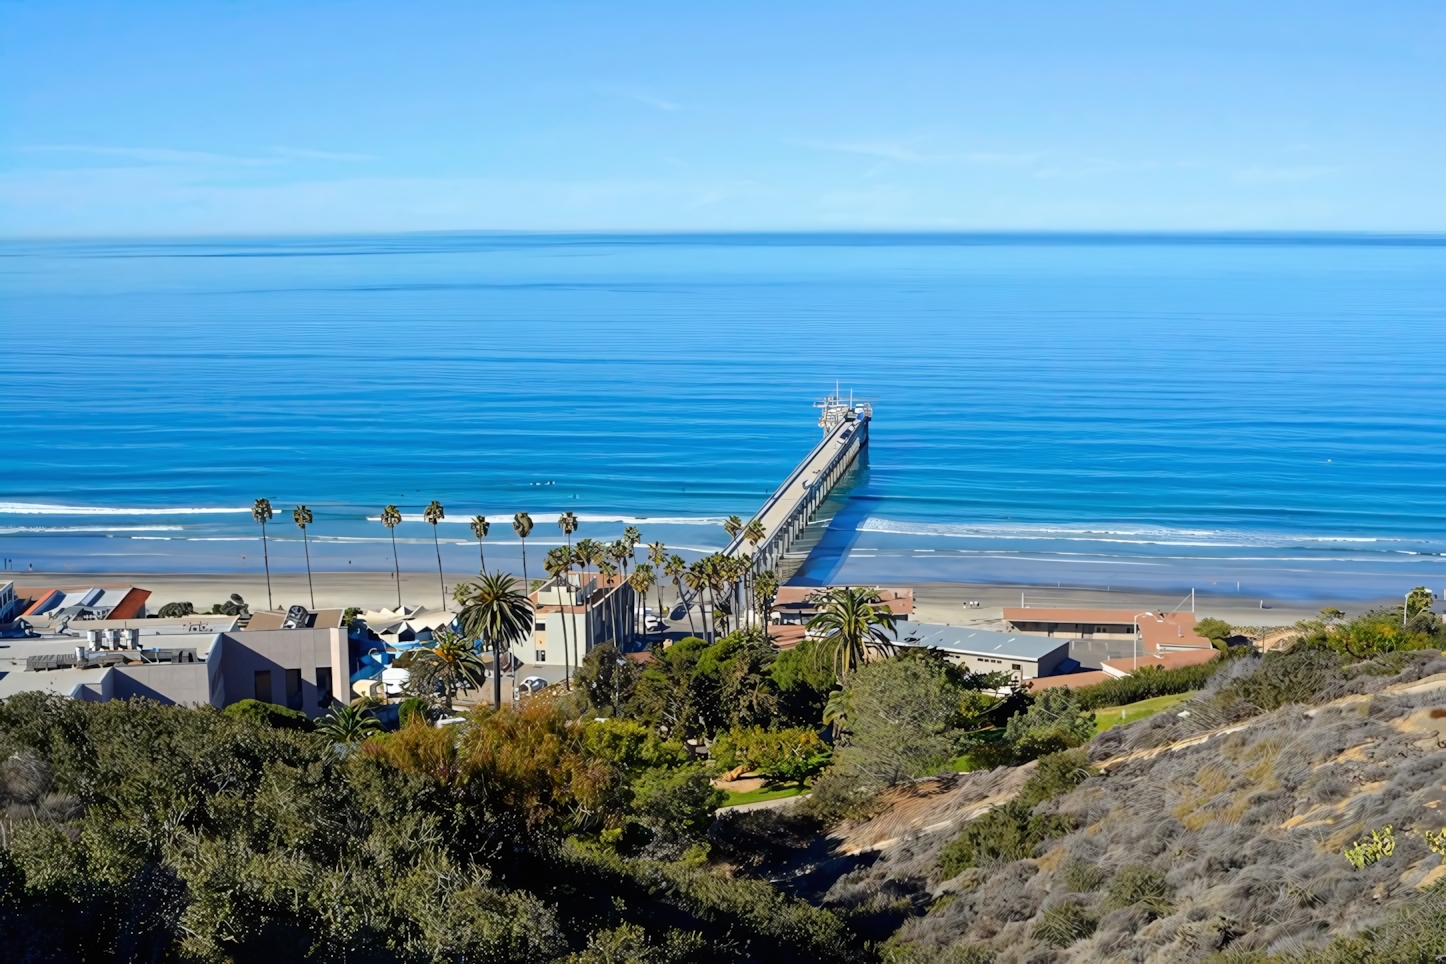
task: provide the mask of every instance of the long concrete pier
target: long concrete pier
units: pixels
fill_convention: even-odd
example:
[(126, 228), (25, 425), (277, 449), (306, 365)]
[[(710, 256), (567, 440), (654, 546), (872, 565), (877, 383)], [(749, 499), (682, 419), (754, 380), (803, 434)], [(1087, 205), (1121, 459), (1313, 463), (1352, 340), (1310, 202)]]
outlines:
[(765, 537), (755, 546), (740, 534), (723, 552), (728, 555), (752, 554), (755, 573), (776, 567), (796, 539), (803, 533), (811, 518), (867, 445), (872, 411), (870, 405), (831, 396), (817, 404), (823, 410), (819, 422), (824, 438), (796, 467), (754, 516), (764, 527)]

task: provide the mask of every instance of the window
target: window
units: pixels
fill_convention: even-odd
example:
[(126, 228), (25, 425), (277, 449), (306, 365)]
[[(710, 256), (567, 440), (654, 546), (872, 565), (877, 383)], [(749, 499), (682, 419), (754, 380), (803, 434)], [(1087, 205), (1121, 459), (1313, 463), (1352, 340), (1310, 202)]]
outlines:
[(316, 672), (316, 687), (318, 692), (317, 703), (318, 708), (328, 708), (333, 701), (332, 688), (332, 669), (328, 667), (319, 667)]
[(257, 701), (270, 703), (272, 694), (271, 683), (271, 672), (263, 670), (254, 672), (254, 697)]
[(537, 649), (535, 652), (535, 662), (545, 662), (547, 658), (546, 651), (545, 649)]
[(1021, 672), (1021, 664), (1012, 664), (1011, 669), (1016, 672)]
[(289, 709), (296, 710), (302, 710), (302, 694), (301, 673), (300, 669), (285, 669), (286, 704)]

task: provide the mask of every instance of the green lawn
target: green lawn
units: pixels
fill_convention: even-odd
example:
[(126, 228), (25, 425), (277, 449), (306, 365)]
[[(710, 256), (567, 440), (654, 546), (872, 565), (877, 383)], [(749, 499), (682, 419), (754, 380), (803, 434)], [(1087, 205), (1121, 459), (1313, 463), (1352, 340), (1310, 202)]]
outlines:
[(752, 791), (741, 793), (726, 790), (727, 798), (721, 807), (725, 808), (762, 801), (786, 798), (800, 795), (807, 791), (806, 786), (794, 785), (789, 786), (763, 787)]
[(1102, 732), (1114, 726), (1139, 720), (1175, 706), (1193, 697), (1195, 692), (1187, 692), (1153, 698), (1121, 706), (1102, 708), (1095, 711), (1097, 732)]

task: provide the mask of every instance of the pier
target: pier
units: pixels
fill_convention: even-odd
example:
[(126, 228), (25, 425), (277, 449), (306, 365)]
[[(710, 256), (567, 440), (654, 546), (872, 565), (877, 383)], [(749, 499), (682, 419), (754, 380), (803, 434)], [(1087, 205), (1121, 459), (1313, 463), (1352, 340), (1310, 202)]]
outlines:
[(762, 524), (766, 535), (755, 547), (740, 533), (723, 552), (727, 555), (752, 554), (755, 573), (775, 568), (807, 526), (810, 520), (867, 445), (872, 410), (870, 405), (843, 398), (837, 393), (815, 404), (821, 411), (819, 423), (824, 437), (779, 486), (754, 516)]

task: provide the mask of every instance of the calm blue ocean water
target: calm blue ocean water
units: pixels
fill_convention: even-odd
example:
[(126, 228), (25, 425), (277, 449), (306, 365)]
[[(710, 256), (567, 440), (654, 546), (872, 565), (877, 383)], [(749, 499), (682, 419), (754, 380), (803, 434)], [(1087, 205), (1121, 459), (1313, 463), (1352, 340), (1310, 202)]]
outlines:
[[(476, 566), (466, 517), (494, 516), (490, 565), (517, 559), (507, 517), (524, 508), (541, 520), (533, 545), (557, 540), (549, 515), (570, 508), (585, 519), (582, 535), (610, 536), (635, 518), (646, 536), (700, 552), (722, 544), (721, 516), (750, 513), (817, 437), (811, 401), (840, 384), (876, 406), (869, 464), (804, 573), (805, 578), (911, 582), (938, 580), (1224, 590), (1292, 595), (1388, 596), (1420, 583), (1446, 588), (1446, 391), (1441, 348), (1446, 329), (1446, 239), (1352, 237), (568, 236), (445, 234), (357, 238), (0, 243), (0, 553), (20, 568), (118, 571), (256, 569), (259, 540), (245, 508), (264, 494), (279, 508), (272, 563), (289, 570), (302, 565), (289, 507), (303, 501), (315, 511), (313, 558), (319, 568), (390, 569), (390, 544), (375, 515), (387, 501), (414, 515), (431, 498), (445, 503), (448, 566)], [(399, 528), (405, 566), (430, 564), (430, 528), (411, 520)]]

